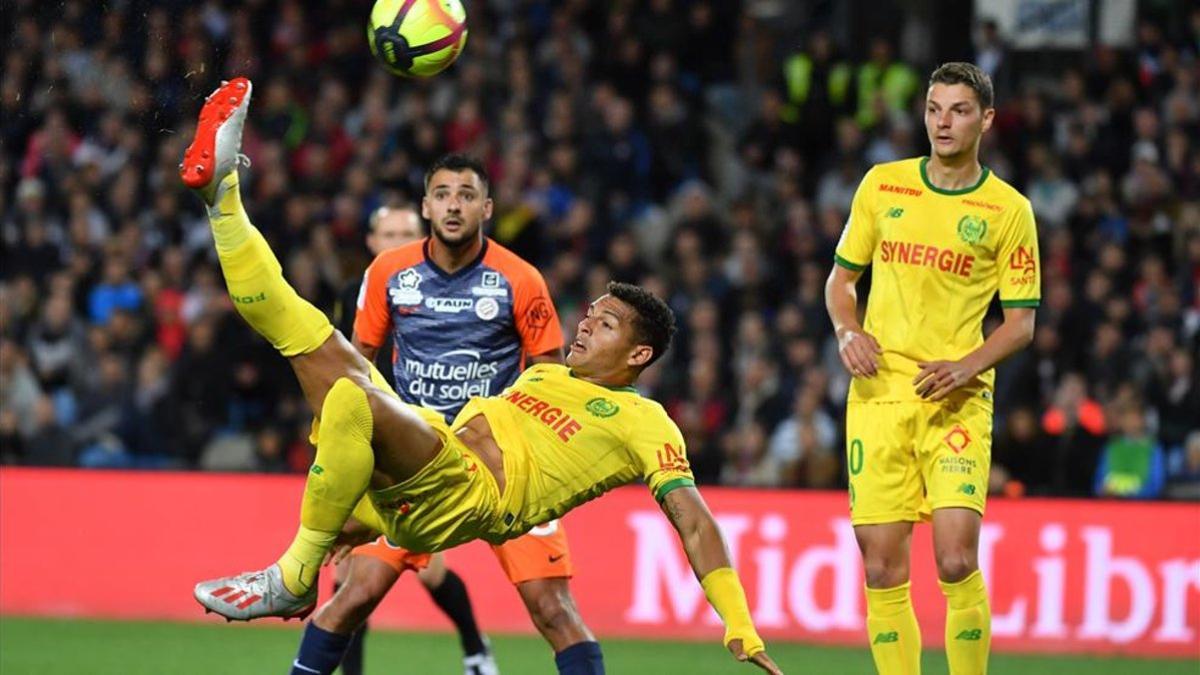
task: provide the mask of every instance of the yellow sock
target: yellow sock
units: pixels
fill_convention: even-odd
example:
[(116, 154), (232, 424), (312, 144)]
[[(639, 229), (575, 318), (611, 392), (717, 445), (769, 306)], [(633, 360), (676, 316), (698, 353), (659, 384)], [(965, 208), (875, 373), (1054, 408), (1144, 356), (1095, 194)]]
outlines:
[(326, 396), (321, 412), (322, 432), (313, 464), (308, 474), (301, 507), (301, 523), (294, 541), (278, 562), (283, 572), (283, 580), (289, 591), (297, 595), (303, 595), (314, 583), (320, 566), (340, 530), (367, 490), (374, 465), (374, 456), (371, 446), (373, 431), (373, 418), (365, 391), (348, 379), (342, 378), (336, 381)]
[(946, 651), (951, 675), (986, 675), (990, 648), (991, 617), (986, 587), (981, 573), (977, 570), (963, 580), (955, 583), (939, 582), (947, 601), (947, 615), (945, 631)]
[(221, 181), (216, 203), (207, 207), (211, 227), (213, 231), (214, 243), (220, 253), (234, 250), (249, 238), (250, 232), (254, 230), (244, 209), (240, 196), (238, 171), (234, 170)]
[(327, 340), (334, 330), (325, 314), (299, 296), (283, 277), (280, 265), (261, 234), (250, 222), (241, 203), (235, 171), (223, 180), (224, 191), (217, 204), (208, 210), (215, 244), (229, 293), (239, 314), (261, 335), (286, 357), (312, 352)]
[(866, 588), (867, 608), (867, 625), (871, 651), (879, 675), (920, 675), (921, 635), (910, 596), (910, 582), (898, 586), (886, 589)]

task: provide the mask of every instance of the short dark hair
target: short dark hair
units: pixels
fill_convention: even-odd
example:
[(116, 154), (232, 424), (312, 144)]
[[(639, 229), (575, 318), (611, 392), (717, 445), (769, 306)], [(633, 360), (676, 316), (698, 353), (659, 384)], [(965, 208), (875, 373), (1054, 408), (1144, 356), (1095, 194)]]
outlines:
[(482, 161), (470, 155), (459, 153), (450, 153), (440, 157), (429, 166), (424, 177), (424, 184), (427, 191), (429, 184), (434, 174), (440, 170), (447, 170), (458, 172), (469, 170), (474, 172), (479, 178), (486, 193), (490, 188), (490, 180), (486, 169)]
[(992, 108), (994, 104), (994, 91), (991, 79), (984, 71), (974, 64), (966, 62), (948, 62), (937, 68), (932, 74), (929, 81), (929, 87), (936, 83), (949, 84), (964, 84), (975, 92), (982, 109)]
[(651, 365), (661, 357), (669, 347), (676, 330), (674, 314), (670, 308), (663, 300), (641, 287), (631, 284), (613, 281), (607, 284), (607, 293), (633, 308), (635, 315), (634, 325), (636, 344), (648, 344), (652, 349), (652, 356), (645, 366)]

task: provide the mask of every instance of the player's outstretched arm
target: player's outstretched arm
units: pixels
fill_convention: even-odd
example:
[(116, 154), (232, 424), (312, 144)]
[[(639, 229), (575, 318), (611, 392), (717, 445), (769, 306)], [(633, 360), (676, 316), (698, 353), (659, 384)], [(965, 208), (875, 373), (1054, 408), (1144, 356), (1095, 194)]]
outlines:
[(733, 570), (725, 542), (716, 522), (696, 488), (682, 486), (667, 493), (662, 502), (662, 508), (678, 533), (690, 563), (710, 603), (722, 618), (726, 626), (724, 644), (739, 661), (750, 661), (769, 673), (781, 673), (778, 667), (766, 653), (764, 644), (754, 628), (745, 595), (736, 571)]

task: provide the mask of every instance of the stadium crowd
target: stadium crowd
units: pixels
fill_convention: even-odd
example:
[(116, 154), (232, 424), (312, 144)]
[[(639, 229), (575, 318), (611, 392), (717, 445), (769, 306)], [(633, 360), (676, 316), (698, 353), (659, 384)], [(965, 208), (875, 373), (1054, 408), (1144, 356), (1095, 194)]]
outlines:
[[(765, 487), (833, 487), (844, 483), (842, 415), (847, 384), (824, 307), (823, 286), (854, 190), (869, 165), (928, 152), (921, 116), (928, 63), (908, 62), (883, 38), (849, 49), (821, 30), (768, 31), (780, 3), (656, 0), (608, 3), (540, 0), (472, 3), (467, 51), (451, 70), (424, 83), (397, 79), (373, 63), (364, 38), (365, 0), (220, 2), (16, 2), (3, 29), (6, 48), (0, 95), (0, 453), (7, 464), (304, 471), (311, 460), (306, 407), (283, 361), (236, 318), (224, 293), (201, 203), (180, 186), (176, 169), (202, 99), (224, 78), (243, 73), (256, 83), (244, 148), (253, 163), (242, 179), (249, 209), (301, 294), (333, 314), (339, 291), (363, 273), (367, 218), (376, 208), (420, 199), (424, 166), (446, 150), (486, 157), (497, 209), (488, 233), (542, 269), (569, 335), (585, 304), (611, 279), (642, 283), (670, 300), (681, 329), (672, 353), (643, 377), (643, 392), (663, 402), (684, 433), (700, 483)], [(994, 76), (998, 95), (995, 124), (982, 155), (987, 166), (1031, 198), (1039, 226), (1044, 279), (1035, 342), (998, 369), (992, 489), (1007, 494), (1200, 497), (1200, 9), (1178, 22), (1142, 17), (1131, 50), (1096, 46), (1056, 70), (1023, 67), (990, 24), (980, 23), (973, 58)]]

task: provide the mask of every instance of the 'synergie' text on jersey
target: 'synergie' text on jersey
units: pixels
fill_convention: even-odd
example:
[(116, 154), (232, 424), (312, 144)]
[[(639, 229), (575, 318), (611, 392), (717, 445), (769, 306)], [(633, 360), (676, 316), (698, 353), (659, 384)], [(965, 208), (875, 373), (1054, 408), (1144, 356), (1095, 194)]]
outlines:
[(695, 485), (680, 431), (661, 406), (630, 388), (610, 389), (573, 376), (567, 366), (540, 363), (525, 370), (517, 380), (497, 397), (472, 399), (452, 424), (456, 428), (483, 413), (502, 452), (506, 484), (500, 505), (506, 529), (521, 532), (557, 517), (615, 487), (641, 478), (659, 501), (673, 488)]
[[(882, 349), (878, 374), (871, 378), (854, 377), (849, 400), (894, 401), (920, 399), (912, 382), (919, 370), (918, 362), (959, 359), (983, 344), (982, 319), (997, 290), (1003, 307), (1037, 307), (1040, 299), (1040, 263), (1034, 218), (1029, 200), (985, 168), (976, 186), (958, 190), (942, 190), (929, 183), (925, 157), (875, 165), (864, 177), (854, 197), (849, 218), (836, 251), (835, 263), (856, 271), (873, 266), (864, 330), (878, 340)], [(963, 388), (963, 394), (989, 397), (994, 375), (990, 370)]]

